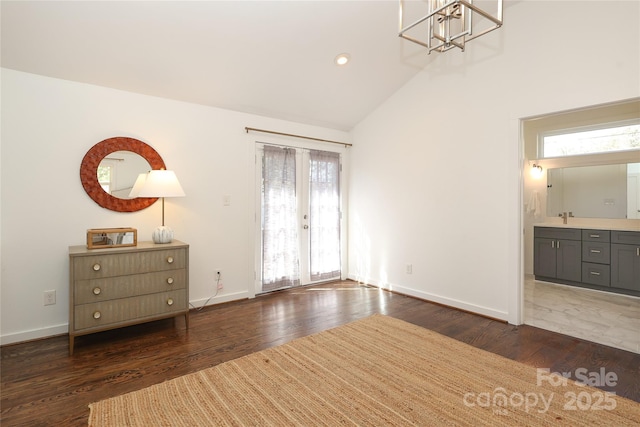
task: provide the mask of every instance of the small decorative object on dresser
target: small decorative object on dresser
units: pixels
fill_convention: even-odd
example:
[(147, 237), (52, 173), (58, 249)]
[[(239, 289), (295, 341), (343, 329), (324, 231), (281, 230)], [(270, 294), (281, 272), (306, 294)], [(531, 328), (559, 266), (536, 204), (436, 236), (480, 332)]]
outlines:
[(185, 316), (185, 325), (189, 327), (188, 285), (189, 245), (175, 240), (171, 243), (159, 245), (152, 242), (141, 242), (135, 247), (121, 247), (109, 249), (89, 249), (83, 245), (69, 247), (70, 270), (69, 353), (74, 354), (74, 337), (170, 317)]
[(101, 229), (91, 229), (87, 230), (87, 249), (106, 248), (111, 248), (127, 246), (137, 246), (137, 230), (133, 228), (105, 228)]

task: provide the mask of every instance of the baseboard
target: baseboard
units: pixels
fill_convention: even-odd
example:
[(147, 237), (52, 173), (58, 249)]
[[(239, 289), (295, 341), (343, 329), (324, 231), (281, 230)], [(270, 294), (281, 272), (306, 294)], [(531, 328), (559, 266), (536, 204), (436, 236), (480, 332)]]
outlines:
[[(26, 342), (56, 336), (68, 334), (68, 323), (63, 324), (10, 334), (0, 336), (0, 345), (6, 345)], [(245, 299), (249, 297), (247, 292), (237, 292), (239, 293), (234, 293), (217, 296), (212, 298), (207, 302), (208, 298), (190, 301), (190, 303), (197, 308), (199, 308), (206, 303), (209, 305), (222, 303)]]
[(198, 309), (204, 306), (208, 306), (216, 304), (225, 303), (249, 298), (249, 293), (245, 291), (246, 292), (239, 292), (221, 295), (194, 300), (190, 300), (191, 307), (189, 308), (194, 308)]
[(39, 339), (68, 334), (68, 322), (63, 324), (42, 328), (8, 334), (0, 336), (0, 345), (5, 345), (31, 341)]
[(370, 279), (364, 281), (360, 278), (349, 275), (349, 279), (375, 286), (379, 288), (388, 290), (392, 292), (409, 296), (423, 300), (443, 305), (461, 310), (477, 314), (494, 319), (504, 321), (508, 321), (508, 313), (482, 306), (446, 297), (393, 284), (383, 283)]

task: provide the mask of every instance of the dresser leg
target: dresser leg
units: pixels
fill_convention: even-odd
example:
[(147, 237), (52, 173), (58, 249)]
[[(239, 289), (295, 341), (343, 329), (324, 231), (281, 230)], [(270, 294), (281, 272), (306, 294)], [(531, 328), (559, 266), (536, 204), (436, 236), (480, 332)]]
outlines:
[(71, 335), (69, 335), (69, 354), (70, 356), (73, 355), (74, 347), (74, 339), (75, 337)]
[(186, 329), (189, 329), (189, 312), (188, 310), (185, 314), (185, 319)]

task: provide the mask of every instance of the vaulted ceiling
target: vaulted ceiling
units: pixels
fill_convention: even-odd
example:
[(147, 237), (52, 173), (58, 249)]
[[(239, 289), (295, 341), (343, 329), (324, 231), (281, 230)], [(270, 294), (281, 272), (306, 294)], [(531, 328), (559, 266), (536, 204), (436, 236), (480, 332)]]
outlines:
[[(431, 59), (423, 48), (398, 37), (398, 1), (239, 1), (39, 1), (1, 1), (1, 66), (7, 68), (52, 77), (166, 98), (345, 130), (349, 130), (428, 64)], [(351, 54), (350, 64), (340, 67), (334, 64), (334, 58), (343, 51)]]

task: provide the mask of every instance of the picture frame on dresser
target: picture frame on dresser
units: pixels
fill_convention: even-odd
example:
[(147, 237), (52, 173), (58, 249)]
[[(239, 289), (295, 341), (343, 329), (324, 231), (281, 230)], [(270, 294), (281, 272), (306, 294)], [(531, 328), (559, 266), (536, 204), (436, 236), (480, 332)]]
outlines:
[(138, 242), (137, 246), (128, 246), (104, 249), (89, 249), (86, 245), (69, 246), (69, 275), (70, 281), (69, 302), (69, 354), (74, 355), (75, 337), (167, 318), (184, 316), (186, 329), (189, 329), (189, 244), (175, 240), (167, 244), (156, 244), (152, 242)]
[(137, 246), (137, 230), (134, 228), (102, 228), (98, 229), (91, 229), (87, 230), (87, 249), (106, 248), (110, 248), (132, 246)]

